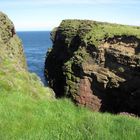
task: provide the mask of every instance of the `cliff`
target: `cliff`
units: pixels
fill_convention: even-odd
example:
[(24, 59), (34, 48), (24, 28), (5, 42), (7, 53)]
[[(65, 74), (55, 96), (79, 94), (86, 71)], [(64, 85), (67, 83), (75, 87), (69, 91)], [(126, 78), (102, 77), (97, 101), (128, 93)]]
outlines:
[(1, 65), (2, 63), (2, 62), (6, 61), (10, 61), (15, 64), (15, 66), (19, 68), (19, 69), (22, 68), (26, 69), (27, 68), (26, 66), (26, 62), (23, 52), (22, 44), (20, 40), (16, 34), (15, 31), (13, 23), (9, 20), (7, 16), (1, 12), (0, 13), (0, 55)]
[(100, 22), (85, 20), (63, 20), (59, 27), (54, 29), (51, 34), (53, 45), (52, 49), (48, 51), (45, 64), (45, 74), (49, 81), (49, 85), (53, 88), (58, 98), (63, 96), (70, 97), (76, 104), (80, 105), (85, 106), (95, 111), (109, 111), (114, 113), (123, 112), (127, 112), (134, 113), (140, 115), (140, 27), (136, 27), (123, 25), (104, 23)]
[(51, 89), (47, 88), (45, 88), (38, 77), (34, 74), (27, 71), (27, 66), (26, 61), (23, 50), (22, 43), (18, 36), (16, 34), (13, 23), (11, 21), (6, 15), (1, 12), (0, 13), (0, 99), (1, 99), (3, 95), (16, 94), (17, 94), (18, 97), (18, 94), (31, 96), (37, 98), (52, 98), (55, 96), (54, 95)]

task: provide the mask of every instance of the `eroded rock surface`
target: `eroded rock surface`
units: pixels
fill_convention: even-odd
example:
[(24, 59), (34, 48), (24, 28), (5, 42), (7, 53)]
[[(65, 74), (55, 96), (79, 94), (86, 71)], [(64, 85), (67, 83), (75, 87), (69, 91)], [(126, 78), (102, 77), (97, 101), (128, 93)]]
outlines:
[(140, 27), (136, 27), (113, 24), (103, 23), (93, 21), (77, 20), (64, 20), (58, 28), (54, 29), (51, 34), (52, 34), (53, 48), (48, 52), (45, 64), (45, 74), (49, 80), (49, 84), (54, 90), (57, 96), (60, 97), (64, 96), (71, 97), (76, 104), (88, 107), (93, 110), (100, 111), (109, 111), (114, 113), (123, 112), (128, 112), (140, 115)]

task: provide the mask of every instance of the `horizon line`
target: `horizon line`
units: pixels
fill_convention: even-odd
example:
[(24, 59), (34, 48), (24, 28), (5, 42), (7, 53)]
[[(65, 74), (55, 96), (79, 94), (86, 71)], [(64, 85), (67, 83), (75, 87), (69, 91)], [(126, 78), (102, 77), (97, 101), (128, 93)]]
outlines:
[(53, 30), (16, 30), (16, 32), (46, 32), (51, 31)]

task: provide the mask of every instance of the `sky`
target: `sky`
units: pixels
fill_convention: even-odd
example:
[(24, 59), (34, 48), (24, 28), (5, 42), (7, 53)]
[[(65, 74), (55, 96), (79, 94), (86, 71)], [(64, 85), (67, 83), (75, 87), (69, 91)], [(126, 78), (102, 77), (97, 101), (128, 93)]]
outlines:
[(8, 16), (13, 22), (17, 31), (28, 31), (47, 30), (51, 30), (55, 27), (59, 26), (60, 22), (64, 19), (84, 19), (100, 21), (107, 22), (117, 23), (131, 25), (135, 25), (140, 26), (140, 0), (0, 0), (0, 11), (1, 11), (8, 15)]

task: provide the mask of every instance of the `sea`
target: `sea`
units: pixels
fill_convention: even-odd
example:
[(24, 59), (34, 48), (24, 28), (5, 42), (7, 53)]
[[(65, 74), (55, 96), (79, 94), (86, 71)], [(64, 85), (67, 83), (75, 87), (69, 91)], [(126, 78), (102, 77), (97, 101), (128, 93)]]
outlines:
[(22, 32), (17, 32), (18, 35), (22, 41), (24, 50), (24, 55), (25, 53), (28, 69), (30, 72), (35, 73), (39, 76), (41, 80), (44, 84), (45, 85), (47, 85), (47, 82), (44, 76), (44, 65), (45, 61), (46, 53), (48, 49), (48, 48), (52, 47), (52, 43), (50, 39), (50, 31), (26, 31)]

